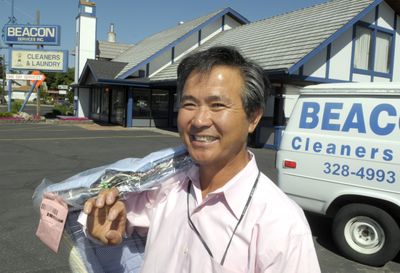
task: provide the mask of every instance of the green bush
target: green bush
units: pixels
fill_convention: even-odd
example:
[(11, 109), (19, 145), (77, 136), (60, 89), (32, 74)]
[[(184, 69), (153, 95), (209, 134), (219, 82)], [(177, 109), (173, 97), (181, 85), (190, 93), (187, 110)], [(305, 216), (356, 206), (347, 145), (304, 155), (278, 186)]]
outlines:
[(17, 100), (16, 100), (12, 102), (12, 106), (11, 111), (13, 113), (18, 113), (22, 105), (23, 101)]
[(13, 115), (13, 113), (9, 112), (0, 112), (0, 117), (12, 117)]
[(54, 115), (73, 115), (73, 109), (72, 105), (56, 104), (55, 104), (53, 109), (52, 111)]

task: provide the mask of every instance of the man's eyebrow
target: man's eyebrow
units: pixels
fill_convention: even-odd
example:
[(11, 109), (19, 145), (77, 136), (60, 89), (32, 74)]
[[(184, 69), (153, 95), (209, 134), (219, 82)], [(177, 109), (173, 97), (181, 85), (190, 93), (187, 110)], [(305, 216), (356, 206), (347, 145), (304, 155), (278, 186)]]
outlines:
[[(227, 96), (216, 95), (213, 95), (206, 97), (206, 99), (207, 102), (220, 101), (231, 102), (231, 98)], [(181, 99), (181, 101), (190, 101), (199, 102), (199, 99), (191, 95), (183, 95)]]
[(226, 101), (230, 102), (231, 100), (228, 96), (218, 95), (211, 95), (213, 96), (208, 96), (206, 99), (206, 101)]
[(193, 101), (198, 102), (198, 99), (193, 96), (189, 95), (184, 95), (181, 97), (181, 101)]

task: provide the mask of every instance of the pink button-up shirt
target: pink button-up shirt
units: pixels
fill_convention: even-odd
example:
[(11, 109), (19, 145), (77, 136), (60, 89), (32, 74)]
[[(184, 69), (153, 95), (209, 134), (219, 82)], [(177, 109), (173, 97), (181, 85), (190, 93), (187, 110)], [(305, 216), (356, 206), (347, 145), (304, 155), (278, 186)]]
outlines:
[[(188, 172), (178, 174), (164, 183), (159, 189), (139, 194), (132, 194), (126, 202), (130, 227), (149, 227), (145, 253), (145, 259), (141, 272), (146, 273), (180, 273), (235, 272), (296, 273), (316, 273), (320, 271), (310, 229), (301, 209), (280, 190), (269, 178), (261, 174), (252, 199), (244, 217), (237, 229), (227, 253), (224, 265), (219, 265), (231, 236), (245, 205), (259, 171), (253, 155), (246, 167), (221, 188), (208, 194), (203, 200), (200, 187), (198, 169), (195, 165)], [(210, 257), (199, 237), (189, 225), (187, 213), (188, 209), (192, 221), (212, 253), (214, 258)], [(193, 184), (189, 198), (189, 209), (187, 205), (187, 190), (189, 179)]]

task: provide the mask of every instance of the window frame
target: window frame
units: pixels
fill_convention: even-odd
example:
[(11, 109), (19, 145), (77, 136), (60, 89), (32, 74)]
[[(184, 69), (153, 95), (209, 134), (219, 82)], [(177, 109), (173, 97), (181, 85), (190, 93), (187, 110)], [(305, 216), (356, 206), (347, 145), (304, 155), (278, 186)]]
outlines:
[[(361, 21), (354, 25), (353, 32), (353, 47), (352, 74), (360, 74), (379, 77), (387, 78), (392, 79), (393, 71), (394, 58), (395, 40), (396, 31), (388, 29), (378, 26), (374, 23), (368, 23)], [(371, 40), (371, 48), (370, 46), (368, 69), (356, 68), (355, 57), (356, 54), (357, 30), (360, 26), (371, 31), (372, 35)], [(376, 51), (377, 45), (377, 38), (378, 32), (385, 34), (390, 36), (390, 46), (388, 54), (388, 72), (381, 72), (377, 71), (376, 64), (375, 62), (377, 53)]]

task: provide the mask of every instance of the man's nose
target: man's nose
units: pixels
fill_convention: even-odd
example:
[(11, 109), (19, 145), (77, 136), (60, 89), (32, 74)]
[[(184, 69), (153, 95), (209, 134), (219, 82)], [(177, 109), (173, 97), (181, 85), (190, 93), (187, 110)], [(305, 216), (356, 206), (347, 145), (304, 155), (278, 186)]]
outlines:
[(211, 114), (208, 108), (203, 106), (201, 107), (199, 107), (195, 112), (192, 121), (192, 125), (198, 127), (198, 128), (203, 127), (207, 127), (211, 125), (212, 123)]

